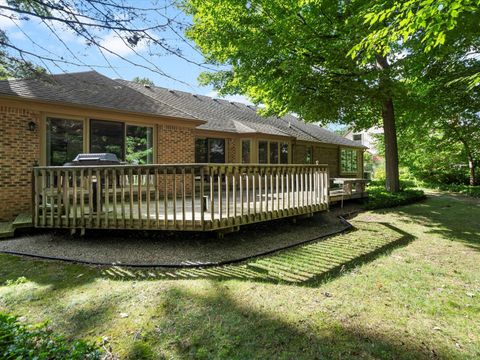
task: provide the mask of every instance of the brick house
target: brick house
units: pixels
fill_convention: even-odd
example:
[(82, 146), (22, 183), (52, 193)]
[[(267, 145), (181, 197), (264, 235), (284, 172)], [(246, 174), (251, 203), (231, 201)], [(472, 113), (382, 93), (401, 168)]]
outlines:
[(213, 163), (292, 164), (319, 163), (328, 164), (330, 176), (362, 178), (364, 146), (312, 124), (306, 124), (290, 114), (280, 118), (258, 116), (255, 107), (239, 103), (152, 86), (146, 86), (122, 80), (114, 80), (92, 71), (49, 76), (41, 80), (0, 80), (0, 221), (9, 220), (20, 213), (31, 211), (32, 166), (60, 165), (73, 159), (78, 153), (99, 152), (112, 152), (125, 162), (144, 164)]

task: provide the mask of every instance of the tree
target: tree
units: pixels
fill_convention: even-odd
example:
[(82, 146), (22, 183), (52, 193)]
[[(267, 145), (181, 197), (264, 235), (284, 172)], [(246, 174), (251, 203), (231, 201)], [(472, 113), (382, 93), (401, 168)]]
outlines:
[[(108, 68), (121, 77), (116, 68), (111, 63), (111, 59), (115, 58), (126, 63), (180, 82), (164, 71), (153, 58), (166, 55), (175, 56), (192, 66), (206, 67), (201, 57), (185, 55), (185, 49), (191, 50), (195, 54), (191, 44), (185, 39), (182, 33), (188, 21), (168, 0), (151, 1), (151, 7), (148, 4), (123, 0), (8, 0), (0, 2), (0, 19), (15, 24), (16, 28), (31, 44), (27, 45), (10, 40), (5, 29), (0, 30), (0, 65), (5, 73), (11, 76), (36, 74), (39, 65), (48, 72), (66, 71), (65, 68), (77, 67), (88, 68)], [(37, 41), (36, 34), (29, 34), (22, 26), (22, 22), (32, 21), (41, 22), (42, 27), (50, 32), (52, 44), (58, 45), (54, 50), (45, 47)], [(69, 42), (62, 37), (63, 33), (76, 36), (84, 45), (85, 49), (97, 49), (103, 59), (103, 63), (90, 63), (87, 57), (73, 51)], [(129, 56), (110, 47), (109, 42), (112, 38), (118, 41), (128, 50)]]
[(137, 76), (133, 78), (132, 81), (133, 82), (143, 85), (153, 86), (155, 85), (153, 81), (148, 78), (144, 77), (139, 77)]
[[(465, 65), (458, 61), (453, 61), (450, 65), (445, 61), (424, 70), (420, 85), (415, 79), (409, 83), (410, 90), (414, 95), (415, 103), (404, 106), (405, 112), (401, 114), (400, 129), (400, 142), (403, 146), (402, 155), (410, 166), (421, 170), (427, 174), (437, 167), (440, 174), (458, 173), (458, 164), (468, 163), (470, 185), (477, 185), (476, 169), (480, 163), (480, 92), (478, 87), (465, 92), (465, 86), (459, 82), (452, 82), (451, 79), (457, 75)], [(452, 179), (444, 178), (448, 182), (452, 182)], [(417, 158), (412, 160), (412, 154)]]
[[(366, 59), (372, 58), (380, 54), (385, 56), (390, 53), (392, 48), (400, 43), (407, 44), (411, 42), (416, 43), (417, 49), (429, 53), (440, 47), (447, 48), (447, 51), (457, 52), (459, 49), (463, 49), (465, 59), (479, 56), (480, 30), (478, 19), (480, 15), (480, 0), (415, 0), (403, 1), (379, 0), (372, 3), (369, 12), (364, 15), (365, 23), (369, 25), (371, 30), (351, 51), (352, 57), (361, 54)], [(480, 84), (480, 68), (477, 61), (477, 65), (469, 69), (469, 73), (459, 75), (456, 81), (468, 81), (470, 89)]]
[(349, 56), (349, 51), (367, 35), (369, 30), (363, 20), (369, 6), (368, 1), (340, 1), (328, 0), (313, 2), (270, 0), (241, 1), (237, 0), (190, 0), (185, 5), (186, 11), (193, 16), (193, 24), (187, 31), (187, 35), (199, 46), (207, 60), (214, 65), (228, 65), (228, 69), (214, 73), (203, 73), (200, 79), (202, 83), (212, 84), (220, 94), (242, 93), (248, 96), (256, 103), (265, 104), (264, 114), (298, 113), (305, 121), (337, 122), (361, 128), (368, 128), (382, 121), (385, 133), (387, 185), (389, 191), (399, 191), (398, 156), (395, 119), (394, 100), (402, 85), (398, 80), (398, 74), (402, 72), (402, 63), (379, 53), (372, 62), (364, 63)]

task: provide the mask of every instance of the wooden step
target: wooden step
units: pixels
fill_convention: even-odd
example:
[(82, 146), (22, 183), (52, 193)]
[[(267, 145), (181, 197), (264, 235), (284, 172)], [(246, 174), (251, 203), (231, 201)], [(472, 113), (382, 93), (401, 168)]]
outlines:
[(12, 222), (0, 222), (0, 238), (4, 238), (13, 237), (14, 233), (14, 228)]
[(12, 224), (14, 229), (22, 228), (26, 228), (34, 226), (33, 225), (32, 218), (31, 214), (19, 214), (15, 219)]

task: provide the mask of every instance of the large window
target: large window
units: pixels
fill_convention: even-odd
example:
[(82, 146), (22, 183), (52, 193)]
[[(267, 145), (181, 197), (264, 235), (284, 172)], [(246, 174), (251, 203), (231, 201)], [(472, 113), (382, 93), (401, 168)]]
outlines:
[(118, 122), (94, 120), (90, 120), (90, 153), (114, 153), (120, 160), (125, 160), (125, 134), (124, 123)]
[(225, 139), (213, 138), (197, 138), (195, 142), (195, 159), (197, 163), (225, 163)]
[(341, 173), (356, 173), (357, 171), (358, 162), (357, 157), (357, 150), (351, 149), (341, 149), (340, 156), (340, 167)]
[(288, 164), (288, 155), (289, 147), (288, 143), (280, 143), (276, 141), (268, 141), (264, 140), (258, 142), (258, 162), (262, 164), (280, 164)]
[(128, 163), (139, 164), (153, 164), (153, 127), (132, 125), (127, 125), (126, 132), (126, 154), (125, 158)]
[(241, 153), (241, 157), (242, 163), (250, 163), (251, 155), (251, 141), (247, 139), (248, 140), (242, 140), (241, 145), (242, 143)]
[(47, 118), (47, 123), (46, 142), (47, 148), (46, 155), (47, 165), (55, 166), (59, 166), (71, 161), (75, 158), (78, 153), (83, 153), (83, 121), (79, 120), (73, 120), (57, 118)]

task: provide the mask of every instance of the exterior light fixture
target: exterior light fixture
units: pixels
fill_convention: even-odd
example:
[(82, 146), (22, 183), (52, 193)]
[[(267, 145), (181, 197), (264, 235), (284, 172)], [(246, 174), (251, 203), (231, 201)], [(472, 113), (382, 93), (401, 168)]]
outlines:
[(28, 124), (28, 130), (31, 131), (35, 131), (36, 129), (36, 123), (32, 121), (31, 120)]

